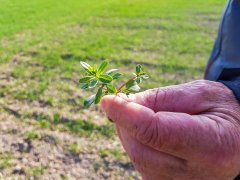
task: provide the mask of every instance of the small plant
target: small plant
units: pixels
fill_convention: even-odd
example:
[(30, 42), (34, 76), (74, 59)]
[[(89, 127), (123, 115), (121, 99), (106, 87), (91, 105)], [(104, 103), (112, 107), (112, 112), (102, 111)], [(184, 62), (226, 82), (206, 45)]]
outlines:
[(80, 151), (80, 148), (78, 143), (73, 143), (69, 145), (68, 149), (71, 153), (76, 154)]
[(29, 167), (27, 170), (28, 174), (34, 177), (38, 177), (44, 174), (44, 172), (49, 168), (47, 166), (39, 165), (41, 166)]
[(116, 95), (119, 93), (124, 93), (128, 95), (131, 93), (134, 93), (140, 91), (140, 89), (139, 84), (144, 80), (148, 79), (149, 77), (143, 70), (142, 66), (138, 64), (135, 71), (130, 79), (118, 87), (115, 85), (117, 80), (119, 80), (123, 75), (119, 73), (117, 69), (113, 69), (106, 71), (106, 70), (108, 66), (108, 61), (103, 61), (98, 68), (96, 65), (92, 66), (85, 62), (82, 61), (80, 62), (85, 71), (85, 75), (79, 81), (80, 84), (82, 84), (81, 88), (85, 90), (96, 88), (98, 88), (97, 93), (91, 96), (84, 101), (84, 107), (89, 108), (93, 103), (97, 104), (99, 103), (104, 95), (114, 94)]
[(118, 160), (122, 160), (124, 156), (124, 154), (121, 150), (117, 149), (100, 149), (102, 150), (98, 150), (100, 151), (98, 152), (102, 159), (103, 158), (114, 156), (112, 157), (114, 157)]
[(33, 140), (41, 138), (40, 137), (40, 136), (37, 132), (33, 131), (28, 131), (30, 132), (25, 133), (26, 138), (30, 140)]
[(5, 152), (7, 153), (0, 154), (0, 169), (3, 169), (8, 168), (12, 166), (12, 154), (9, 152)]

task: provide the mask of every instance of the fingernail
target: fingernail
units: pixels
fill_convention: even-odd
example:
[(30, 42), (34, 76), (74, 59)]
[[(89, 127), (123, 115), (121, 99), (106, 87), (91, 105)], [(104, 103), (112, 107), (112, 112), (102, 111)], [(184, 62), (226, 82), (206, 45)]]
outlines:
[(108, 116), (108, 120), (113, 123), (115, 122), (110, 118)]

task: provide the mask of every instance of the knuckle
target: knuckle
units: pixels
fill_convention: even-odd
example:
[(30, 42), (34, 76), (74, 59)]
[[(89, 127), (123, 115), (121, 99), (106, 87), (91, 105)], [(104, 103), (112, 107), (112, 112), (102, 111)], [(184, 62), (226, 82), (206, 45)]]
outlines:
[(158, 103), (161, 103), (161, 105), (163, 109), (164, 110), (169, 108), (167, 106), (171, 104), (172, 103), (168, 103), (170, 102), (176, 97), (175, 94), (176, 93), (178, 92), (171, 86), (167, 86), (169, 87), (160, 88), (157, 90), (156, 95), (154, 99), (154, 102), (153, 109), (157, 109)]
[(211, 88), (210, 89), (211, 85), (210, 81), (202, 80), (198, 80), (194, 82), (194, 85), (196, 86), (194, 86), (196, 90), (204, 95), (204, 94), (208, 94), (211, 92), (208, 92), (212, 89)]
[(144, 104), (148, 105), (149, 107), (149, 108), (153, 109), (155, 102), (155, 98), (151, 98), (155, 96), (156, 96), (157, 92), (159, 88), (153, 88), (155, 89), (151, 89), (146, 91), (145, 92), (142, 98), (144, 99)]
[(198, 96), (203, 97), (201, 98), (208, 101), (219, 102), (225, 101), (228, 99), (225, 97), (234, 97), (232, 91), (223, 84), (218, 82), (211, 81), (205, 80), (198, 80), (191, 83), (194, 87), (193, 89)]

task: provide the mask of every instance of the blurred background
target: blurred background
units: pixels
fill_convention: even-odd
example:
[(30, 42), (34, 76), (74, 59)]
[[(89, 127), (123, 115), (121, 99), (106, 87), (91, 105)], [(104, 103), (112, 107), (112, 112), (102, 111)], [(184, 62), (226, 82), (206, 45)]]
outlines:
[(144, 68), (150, 75), (150, 79), (143, 86), (143, 90), (150, 88), (182, 83), (203, 78), (204, 69), (216, 36), (218, 26), (225, 0), (128, 0), (34, 0), (30, 1), (22, 0), (0, 0), (0, 177), (17, 177), (39, 179), (140, 179), (122, 148), (114, 130), (114, 125), (108, 122), (97, 105), (87, 110), (83, 108), (83, 100), (92, 92), (83, 92), (79, 87), (78, 81), (81, 76), (82, 70), (79, 62), (83, 60), (91, 64), (100, 64), (102, 60), (109, 59), (111, 68), (118, 68), (127, 74), (138, 64), (142, 64)]

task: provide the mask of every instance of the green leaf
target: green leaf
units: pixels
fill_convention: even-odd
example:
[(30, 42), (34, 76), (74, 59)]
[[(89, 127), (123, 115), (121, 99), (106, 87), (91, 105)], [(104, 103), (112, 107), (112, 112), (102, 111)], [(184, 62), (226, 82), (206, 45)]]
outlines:
[(93, 103), (95, 101), (96, 95), (93, 95), (91, 96), (87, 99), (84, 101), (84, 106), (85, 108), (89, 108)]
[(136, 67), (136, 74), (139, 75), (140, 75), (140, 74), (142, 71), (142, 66), (138, 64)]
[(86, 83), (90, 81), (93, 77), (91, 76), (87, 76), (82, 78), (79, 80), (79, 83)]
[(94, 64), (93, 68), (92, 68), (94, 72), (97, 72), (97, 66), (98, 65)]
[(137, 74), (135, 73), (131, 73), (136, 77), (137, 77)]
[(98, 83), (98, 79), (93, 79), (89, 84), (89, 88), (95, 88)]
[(136, 83), (136, 80), (133, 80), (129, 81), (126, 85), (126, 90), (133, 92), (138, 92), (140, 90), (140, 86), (139, 88), (137, 81)]
[(107, 85), (107, 89), (109, 93), (116, 93), (117, 91), (116, 87), (112, 85)]
[(128, 90), (132, 92), (139, 92), (140, 90), (140, 86), (139, 88), (138, 84), (134, 84), (136, 85), (130, 87)]
[(88, 64), (86, 62), (80, 61), (80, 62), (82, 66), (85, 70), (88, 75), (92, 75), (93, 73), (93, 67), (92, 67)]
[(100, 66), (97, 72), (98, 72), (99, 75), (103, 73), (106, 69), (108, 65), (108, 61), (103, 61)]
[(118, 79), (123, 76), (121, 73), (114, 73), (116, 74), (112, 75), (112, 77), (114, 80)]
[(149, 76), (146, 74), (145, 74), (141, 76), (144, 80), (149, 79)]
[(103, 89), (101, 86), (98, 90), (97, 95), (96, 93), (95, 104), (97, 104), (101, 101), (103, 94)]
[(81, 88), (82, 89), (84, 90), (89, 89), (89, 85), (90, 84), (86, 83), (82, 85)]
[(83, 61), (80, 61), (81, 64), (83, 68), (89, 70), (93, 68), (87, 63)]
[(110, 75), (111, 74), (114, 72), (118, 71), (118, 69), (111, 69), (107, 71), (106, 74)]
[(99, 76), (99, 80), (104, 83), (109, 83), (114, 79), (110, 76), (105, 74), (103, 74)]
[(139, 76), (136, 80), (136, 81), (139, 85), (142, 81), (142, 78), (140, 77)]

